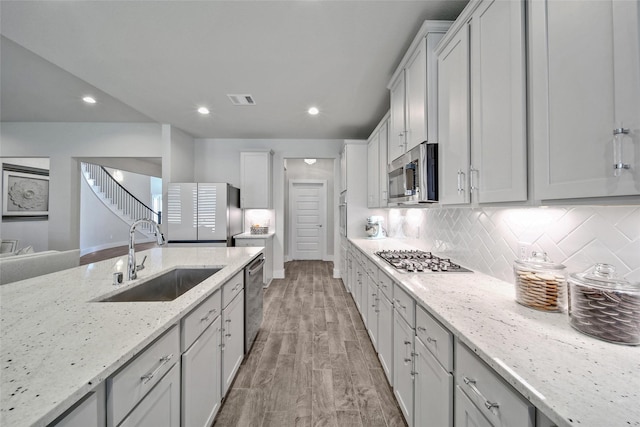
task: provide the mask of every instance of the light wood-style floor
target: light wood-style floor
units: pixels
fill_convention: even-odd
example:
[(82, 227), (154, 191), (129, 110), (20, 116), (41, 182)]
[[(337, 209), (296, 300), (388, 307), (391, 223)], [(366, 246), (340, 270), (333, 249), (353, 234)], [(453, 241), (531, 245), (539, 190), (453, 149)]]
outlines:
[(317, 261), (295, 261), (285, 264), (287, 279), (273, 280), (264, 297), (264, 320), (256, 341), (246, 357), (214, 423), (215, 426), (334, 426), (345, 427), (402, 426), (406, 425), (351, 296), (345, 289), (341, 280), (332, 278), (333, 263)]

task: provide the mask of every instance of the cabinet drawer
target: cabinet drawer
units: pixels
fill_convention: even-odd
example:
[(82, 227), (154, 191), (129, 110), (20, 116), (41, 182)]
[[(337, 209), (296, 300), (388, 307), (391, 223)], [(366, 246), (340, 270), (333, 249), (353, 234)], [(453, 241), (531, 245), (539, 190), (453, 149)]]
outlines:
[(383, 293), (389, 300), (393, 300), (393, 280), (381, 271), (378, 271), (378, 282), (380, 289)]
[(393, 302), (395, 307), (397, 311), (407, 322), (411, 327), (411, 328), (415, 328), (415, 303), (412, 297), (407, 293), (398, 285), (394, 283), (394, 292), (393, 290), (394, 297)]
[(222, 292), (218, 290), (192, 311), (181, 320), (181, 352), (185, 352), (206, 329), (221, 313), (221, 296)]
[(377, 285), (378, 275), (378, 268), (373, 261), (372, 261), (367, 257), (365, 257), (365, 263), (364, 263), (367, 273), (374, 281)]
[(522, 427), (535, 427), (535, 407), (526, 400), (506, 383), (489, 367), (465, 346), (458, 342), (456, 346), (456, 383), (486, 418), (494, 424), (499, 426)]
[(257, 238), (244, 238), (240, 239), (235, 239), (235, 246), (238, 247), (264, 247), (265, 245), (265, 239)]
[(244, 284), (244, 271), (241, 271), (223, 285), (222, 294), (222, 308), (225, 308), (243, 288)]
[(416, 335), (444, 368), (448, 372), (453, 372), (453, 335), (421, 307), (416, 307)]
[(115, 375), (107, 380), (107, 418), (109, 427), (117, 426), (129, 412), (158, 382), (180, 358), (180, 345), (179, 328), (174, 326), (146, 349)]

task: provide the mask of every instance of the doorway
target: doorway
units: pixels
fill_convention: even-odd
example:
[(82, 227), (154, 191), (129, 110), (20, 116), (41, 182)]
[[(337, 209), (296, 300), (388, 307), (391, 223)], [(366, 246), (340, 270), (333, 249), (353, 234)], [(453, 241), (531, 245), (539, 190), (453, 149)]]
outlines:
[(327, 180), (291, 179), (289, 183), (289, 215), (290, 257), (294, 260), (322, 260), (326, 258), (326, 250), (327, 220), (326, 216), (327, 206)]

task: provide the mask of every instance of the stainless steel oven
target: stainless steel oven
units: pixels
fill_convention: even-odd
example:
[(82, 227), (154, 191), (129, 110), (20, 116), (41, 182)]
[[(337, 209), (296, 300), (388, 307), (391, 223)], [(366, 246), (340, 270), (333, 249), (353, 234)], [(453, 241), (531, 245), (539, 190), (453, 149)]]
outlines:
[(422, 143), (394, 161), (388, 166), (389, 200), (390, 203), (404, 204), (437, 202), (438, 198), (437, 175), (437, 144)]

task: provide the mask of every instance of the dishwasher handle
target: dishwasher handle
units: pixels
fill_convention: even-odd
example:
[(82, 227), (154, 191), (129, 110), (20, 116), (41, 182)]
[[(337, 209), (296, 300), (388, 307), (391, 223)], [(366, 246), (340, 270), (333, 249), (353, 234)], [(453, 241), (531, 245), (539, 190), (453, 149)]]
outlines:
[(248, 267), (248, 275), (251, 276), (253, 275), (260, 270), (262, 270), (265, 260), (264, 256), (262, 256), (262, 257), (258, 259), (252, 264)]

